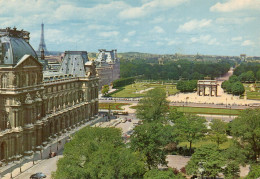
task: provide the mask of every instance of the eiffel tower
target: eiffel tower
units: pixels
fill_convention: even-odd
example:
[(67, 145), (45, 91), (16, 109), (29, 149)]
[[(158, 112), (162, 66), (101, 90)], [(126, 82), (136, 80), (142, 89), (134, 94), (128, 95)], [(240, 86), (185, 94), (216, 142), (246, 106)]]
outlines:
[(41, 37), (39, 46), (38, 51), (39, 52), (41, 52), (42, 48), (43, 49), (45, 54), (47, 54), (48, 53), (44, 39), (44, 25), (42, 22), (41, 27)]

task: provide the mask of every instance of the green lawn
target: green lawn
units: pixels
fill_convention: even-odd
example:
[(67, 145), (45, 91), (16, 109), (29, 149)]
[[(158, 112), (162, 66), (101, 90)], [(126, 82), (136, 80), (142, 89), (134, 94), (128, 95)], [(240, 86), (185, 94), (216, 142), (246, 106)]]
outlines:
[(99, 103), (99, 109), (109, 109), (109, 105), (110, 105), (110, 109), (113, 110), (123, 110), (122, 107), (122, 106), (129, 105), (129, 103)]
[[(251, 84), (244, 83), (243, 85), (244, 85), (246, 93), (247, 93), (247, 99), (260, 100), (260, 92), (257, 91), (260, 91), (260, 83), (257, 83), (256, 86), (256, 91), (251, 91), (251, 88), (249, 87)], [(241, 98), (244, 98), (244, 96), (241, 96)], [(254, 83), (253, 84), (254, 86)]]
[(111, 94), (112, 97), (142, 97), (146, 95), (147, 91), (145, 91), (141, 93), (138, 93), (142, 90), (145, 90), (151, 88), (161, 88), (165, 89), (166, 93), (167, 91), (169, 95), (173, 95), (177, 93), (179, 91), (176, 89), (176, 85), (168, 84), (161, 84), (151, 83), (139, 82), (137, 83), (125, 86), (122, 90), (120, 90), (117, 92)]
[(177, 106), (179, 107), (171, 106), (173, 108), (177, 108), (177, 110), (183, 112), (187, 113), (204, 114), (208, 114), (225, 115), (238, 115), (241, 110), (234, 109), (230, 109), (214, 108), (210, 108), (194, 107), (185, 107)]
[[(207, 137), (205, 137), (198, 141), (196, 141), (192, 144), (192, 148), (198, 148), (203, 145), (208, 144), (218, 144), (215, 142), (210, 140), (209, 137), (205, 136)], [(229, 139), (227, 141), (222, 144), (220, 144), (219, 148), (221, 149), (225, 149), (229, 148), (232, 143), (232, 141), (233, 140)], [(186, 147), (189, 148), (189, 142), (180, 142), (178, 146), (182, 147)]]
[[(170, 106), (170, 108), (177, 108), (178, 111), (188, 113), (201, 114), (205, 114), (222, 115), (237, 115), (239, 114), (241, 110), (235, 109), (231, 109), (227, 108), (229, 109), (215, 108), (208, 108), (196, 107), (174, 106)], [(129, 107), (135, 109), (138, 107), (136, 106), (132, 106), (134, 107)]]

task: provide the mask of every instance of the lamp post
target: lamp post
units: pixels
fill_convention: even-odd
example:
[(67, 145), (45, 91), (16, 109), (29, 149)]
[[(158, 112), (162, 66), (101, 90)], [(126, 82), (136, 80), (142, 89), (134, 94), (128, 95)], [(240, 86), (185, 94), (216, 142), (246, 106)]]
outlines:
[(230, 108), (229, 118), (231, 118), (231, 105)]

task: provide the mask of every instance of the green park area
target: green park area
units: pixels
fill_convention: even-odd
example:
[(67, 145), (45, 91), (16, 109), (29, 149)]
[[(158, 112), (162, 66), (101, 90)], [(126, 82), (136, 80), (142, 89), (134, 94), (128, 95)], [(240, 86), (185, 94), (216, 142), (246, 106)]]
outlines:
[[(246, 94), (247, 95), (247, 99), (258, 100), (260, 100), (260, 83), (253, 83), (249, 84), (247, 83), (242, 84), (244, 85)], [(241, 98), (244, 98), (244, 96), (241, 96)]]
[[(176, 111), (187, 113), (199, 114), (203, 114), (220, 115), (239, 115), (239, 114), (241, 110), (236, 109), (224, 108), (211, 108), (195, 107), (179, 106), (170, 106), (170, 108), (175, 108), (178, 110)], [(137, 106), (133, 106), (129, 108), (137, 109)]]
[(203, 114), (207, 114), (224, 115), (237, 115), (239, 114), (241, 110), (226, 108), (210, 108), (194, 107), (186, 107), (181, 106), (175, 107), (177, 106), (170, 106), (173, 108), (177, 108), (177, 112), (178, 111), (186, 113)]
[[(212, 141), (212, 139), (208, 136), (206, 136), (200, 139), (201, 140), (194, 141), (193, 146), (195, 148), (199, 148), (204, 145), (214, 144), (218, 144), (214, 141)], [(221, 150), (229, 148), (232, 144), (232, 140), (230, 139), (228, 139), (228, 140), (224, 142), (219, 145), (219, 149), (221, 149)], [(180, 147), (184, 147), (189, 148), (189, 142), (182, 142), (177, 145)]]
[(110, 107), (110, 109), (113, 110), (123, 110), (122, 106), (129, 105), (128, 103), (99, 103), (99, 109), (109, 109), (109, 105)]
[(160, 88), (165, 90), (169, 95), (173, 95), (177, 93), (179, 91), (176, 89), (176, 85), (163, 83), (159, 83), (153, 82), (155, 83), (141, 82), (136, 82), (138, 83), (131, 84), (123, 87), (119, 89), (115, 92), (111, 93), (111, 96), (114, 97), (124, 97), (122, 98), (131, 97), (131, 98), (138, 97), (144, 97), (149, 90), (156, 88)]

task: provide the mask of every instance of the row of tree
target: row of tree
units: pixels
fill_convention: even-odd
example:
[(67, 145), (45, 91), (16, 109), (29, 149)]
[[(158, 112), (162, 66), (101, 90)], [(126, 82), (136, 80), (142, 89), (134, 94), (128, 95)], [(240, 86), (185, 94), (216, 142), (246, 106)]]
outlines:
[(239, 76), (240, 76), (241, 81), (244, 82), (254, 82), (256, 80), (260, 81), (260, 64), (258, 63), (243, 63), (239, 65), (234, 71), (234, 75)]
[(191, 79), (195, 80), (202, 79), (206, 76), (210, 76), (213, 80), (214, 78), (224, 74), (229, 70), (231, 66), (230, 61), (223, 60), (218, 62), (197, 62), (185, 60), (171, 61), (168, 62), (163, 65), (160, 65), (156, 63), (150, 63), (150, 61), (144, 60), (131, 60), (133, 61), (125, 60), (120, 60), (120, 76), (124, 78), (142, 75), (143, 80), (144, 79), (166, 80), (170, 79), (177, 80), (181, 78), (192, 80)]
[(176, 88), (179, 90), (181, 91), (179, 92), (194, 92), (192, 91), (196, 90), (197, 86), (197, 80), (180, 80), (182, 81), (178, 81), (177, 84)]
[(113, 82), (113, 88), (119, 88), (130, 84), (134, 83), (135, 79), (135, 77), (129, 77), (125, 78), (121, 78), (114, 81)]
[(228, 93), (230, 93), (234, 95), (242, 95), (245, 91), (245, 89), (243, 85), (240, 81), (239, 77), (235, 76), (237, 75), (232, 75), (229, 79), (229, 80), (224, 81), (221, 85), (222, 88)]

